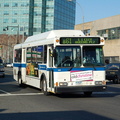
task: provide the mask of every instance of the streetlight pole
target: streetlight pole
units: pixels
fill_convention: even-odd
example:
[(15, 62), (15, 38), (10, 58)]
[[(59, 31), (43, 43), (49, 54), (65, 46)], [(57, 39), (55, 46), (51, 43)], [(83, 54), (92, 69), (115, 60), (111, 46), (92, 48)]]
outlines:
[(17, 38), (16, 42), (18, 45), (19, 41), (19, 25), (15, 26), (7, 26), (7, 31), (9, 27), (14, 27), (12, 28), (17, 27), (18, 31), (17, 29)]
[[(7, 31), (9, 27), (14, 27), (12, 28), (17, 27), (17, 37), (16, 42), (18, 45), (19, 41), (19, 25), (15, 26), (8, 26), (3, 30), (6, 31)], [(8, 56), (7, 54), (8, 58), (8, 62), (10, 62), (10, 45), (9, 41), (10, 42), (8, 37)]]
[(66, 1), (72, 2), (76, 2), (80, 8), (82, 13), (82, 30), (84, 34), (84, 14), (82, 6), (80, 5), (81, 4), (76, 1), (72, 0), (68, 0)]

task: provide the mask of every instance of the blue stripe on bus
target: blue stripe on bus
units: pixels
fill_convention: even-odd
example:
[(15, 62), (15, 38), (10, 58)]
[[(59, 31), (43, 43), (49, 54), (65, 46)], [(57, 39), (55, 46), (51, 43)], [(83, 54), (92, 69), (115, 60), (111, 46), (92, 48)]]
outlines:
[(26, 64), (16, 63), (15, 64), (14, 62), (13, 67), (21, 67), (26, 68)]
[[(38, 68), (39, 70), (47, 70), (47, 71), (52, 71), (53, 70), (54, 72), (63, 72), (63, 71), (69, 71), (70, 70), (70, 71), (86, 71), (86, 70), (93, 70), (93, 71), (105, 71), (105, 67), (95, 67), (94, 69), (93, 67), (87, 67), (87, 68), (72, 68), (72, 69), (71, 68), (47, 68), (47, 66), (46, 65), (38, 65)], [(26, 68), (26, 64), (15, 63), (13, 64), (14, 67), (23, 67), (23, 68)], [(71, 70), (70, 69), (71, 69)]]
[(38, 69), (41, 70), (47, 70), (47, 66), (45, 65), (38, 65)]
[(101, 68), (96, 67), (95, 69), (93, 68), (73, 68), (70, 70), (70, 68), (47, 68), (47, 72), (48, 71), (54, 70), (52, 71), (57, 72), (69, 71), (69, 70), (72, 71), (84, 71), (88, 70), (97, 71), (105, 71), (105, 68), (103, 67), (99, 67)]

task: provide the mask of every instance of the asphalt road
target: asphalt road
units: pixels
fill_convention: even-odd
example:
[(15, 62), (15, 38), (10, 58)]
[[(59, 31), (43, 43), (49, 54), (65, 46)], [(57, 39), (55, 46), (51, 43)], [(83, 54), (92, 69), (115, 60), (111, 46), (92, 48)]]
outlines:
[(12, 68), (6, 68), (6, 74), (5, 78), (0, 78), (0, 120), (120, 120), (120, 84), (113, 84), (110, 82), (106, 83), (108, 84), (108, 88), (106, 92), (95, 93), (90, 97), (86, 97), (82, 94), (78, 94), (60, 95), (56, 95), (52, 94), (48, 96), (44, 96), (41, 92), (40, 90), (34, 88), (29, 86), (22, 88), (19, 87), (17, 83), (13, 80), (12, 73)]

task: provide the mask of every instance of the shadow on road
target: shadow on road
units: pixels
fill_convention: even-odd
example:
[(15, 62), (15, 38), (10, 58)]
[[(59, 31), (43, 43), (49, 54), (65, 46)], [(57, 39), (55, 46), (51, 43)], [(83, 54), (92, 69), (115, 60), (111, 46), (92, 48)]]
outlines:
[(12, 75), (5, 75), (5, 78), (0, 77), (0, 94), (10, 93), (19, 91), (23, 89), (24, 88), (19, 87), (18, 83), (14, 80)]
[[(107, 97), (114, 97), (120, 95), (120, 84), (114, 84), (110, 82), (108, 82), (107, 85), (107, 90), (104, 92), (92, 92), (94, 93), (90, 96), (85, 96), (82, 92), (71, 94), (60, 94), (54, 95), (56, 94), (49, 94), (51, 95), (62, 98), (87, 98), (85, 97), (89, 98), (87, 97), (91, 98), (96, 97), (94, 98)], [(14, 80), (12, 75), (6, 75), (5, 78), (0, 78), (0, 89), (6, 91), (10, 93), (23, 90), (23, 92), (25, 92), (24, 89), (28, 88), (29, 90), (29, 88), (34, 89), (32, 90), (37, 92), (37, 93), (41, 91), (33, 87), (27, 86), (20, 88), (22, 87), (19, 87), (18, 83)], [(0, 91), (0, 95), (2, 93), (4, 93)], [(27, 92), (31, 92), (29, 91), (27, 90)], [(116, 87), (117, 86), (119, 87)]]
[[(59, 111), (55, 112), (57, 111), (47, 112), (34, 112), (30, 113), (32, 112), (28, 113), (30, 112), (26, 113), (0, 113), (0, 120), (113, 120), (113, 119), (103, 116), (98, 115), (93, 113), (88, 112), (88, 111), (79, 110), (77, 111)], [(0, 110), (0, 111), (4, 111), (2, 110)]]

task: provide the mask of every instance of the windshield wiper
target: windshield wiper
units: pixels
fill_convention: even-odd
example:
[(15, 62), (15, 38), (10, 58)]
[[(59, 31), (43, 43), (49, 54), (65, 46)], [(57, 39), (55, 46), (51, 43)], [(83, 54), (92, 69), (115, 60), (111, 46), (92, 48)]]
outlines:
[(74, 66), (74, 62), (72, 61), (73, 62), (70, 69), (67, 71), (71, 71)]
[(91, 65), (94, 69), (95, 71), (96, 69), (93, 63), (84, 63), (83, 66), (90, 66)]
[(94, 68), (95, 71), (96, 69), (93, 63), (91, 63), (93, 68)]

